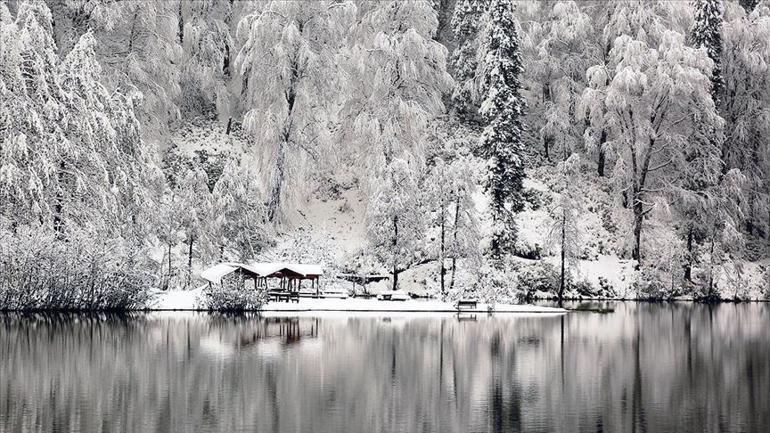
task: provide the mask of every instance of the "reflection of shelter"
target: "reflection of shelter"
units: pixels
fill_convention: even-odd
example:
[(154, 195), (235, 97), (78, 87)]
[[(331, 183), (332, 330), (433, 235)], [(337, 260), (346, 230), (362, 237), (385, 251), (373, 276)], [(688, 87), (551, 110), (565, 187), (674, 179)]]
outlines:
[(245, 333), (241, 334), (239, 341), (239, 345), (243, 347), (250, 346), (260, 342), (271, 341), (278, 341), (283, 345), (287, 345), (299, 343), (302, 339), (310, 339), (318, 337), (318, 331), (319, 323), (318, 319), (302, 320), (298, 318), (268, 318), (261, 321), (260, 326), (254, 328)]
[(262, 288), (277, 293), (298, 294), (302, 287), (303, 281), (308, 281), (310, 290), (315, 292), (315, 296), (320, 295), (320, 278), (323, 274), (323, 267), (319, 265), (284, 263), (254, 263), (250, 264), (232, 263), (220, 263), (200, 273), (202, 279), (208, 281), (209, 285), (222, 283), (222, 279), (228, 275), (237, 274), (246, 279), (252, 279), (255, 289)]

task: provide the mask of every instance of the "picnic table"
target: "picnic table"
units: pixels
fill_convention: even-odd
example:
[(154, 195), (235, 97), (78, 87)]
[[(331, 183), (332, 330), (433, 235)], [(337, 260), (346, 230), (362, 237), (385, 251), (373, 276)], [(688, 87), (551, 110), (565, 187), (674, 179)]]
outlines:
[(299, 292), (279, 291), (274, 291), (272, 292), (268, 292), (269, 299), (270, 301), (285, 302), (292, 302), (299, 303)]

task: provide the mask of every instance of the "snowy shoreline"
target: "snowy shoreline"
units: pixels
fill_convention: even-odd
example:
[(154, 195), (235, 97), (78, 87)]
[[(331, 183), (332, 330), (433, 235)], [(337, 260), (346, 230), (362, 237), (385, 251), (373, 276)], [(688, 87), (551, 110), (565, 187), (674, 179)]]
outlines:
[[(458, 313), (457, 309), (452, 303), (433, 300), (383, 301), (372, 299), (359, 299), (355, 298), (341, 299), (332, 298), (328, 299), (300, 298), (299, 302), (295, 303), (281, 302), (270, 302), (264, 305), (259, 311), (265, 313), (306, 313), (310, 312), (391, 313), (407, 312), (412, 313)], [(209, 311), (201, 307), (197, 299), (201, 291), (199, 290), (159, 292), (154, 302), (145, 310), (150, 311)], [(527, 305), (495, 304), (491, 312), (488, 304), (479, 303), (476, 308), (464, 308), (458, 312), (467, 313), (526, 313), (549, 314), (563, 314), (568, 311), (561, 308)]]

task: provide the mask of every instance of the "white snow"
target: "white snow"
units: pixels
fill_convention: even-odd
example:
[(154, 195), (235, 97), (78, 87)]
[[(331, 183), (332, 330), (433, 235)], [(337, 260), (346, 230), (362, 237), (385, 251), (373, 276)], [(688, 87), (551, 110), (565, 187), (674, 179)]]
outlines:
[[(454, 304), (435, 300), (382, 301), (373, 299), (341, 299), (337, 298), (329, 299), (301, 298), (298, 303), (276, 302), (271, 302), (263, 306), (262, 311), (267, 312), (388, 312), (457, 313)], [(202, 288), (189, 291), (178, 291), (158, 292), (158, 295), (150, 310), (193, 310), (200, 309), (199, 303), (197, 299), (201, 292)], [(494, 304), (491, 312), (500, 313), (540, 313), (557, 314), (566, 313), (563, 309), (530, 305)], [(476, 309), (463, 309), (462, 313), (490, 313), (490, 304), (479, 303)]]
[(213, 266), (205, 270), (200, 273), (200, 278), (211, 282), (217, 284), (221, 282), (221, 278), (235, 271), (238, 267), (228, 264), (222, 263)]
[(191, 290), (176, 290), (164, 291), (156, 290), (154, 299), (149, 306), (149, 310), (195, 310), (200, 309), (200, 305), (199, 298), (204, 286)]

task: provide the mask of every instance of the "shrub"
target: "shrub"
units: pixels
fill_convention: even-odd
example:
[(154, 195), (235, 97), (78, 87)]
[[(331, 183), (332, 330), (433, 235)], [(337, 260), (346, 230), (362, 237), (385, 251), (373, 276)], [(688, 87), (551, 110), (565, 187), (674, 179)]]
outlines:
[(245, 279), (241, 274), (232, 274), (223, 278), (222, 283), (209, 285), (203, 290), (201, 301), (204, 308), (217, 311), (238, 311), (259, 310), (267, 301), (267, 290), (264, 288), (255, 288), (251, 279)]
[(518, 286), (523, 291), (525, 300), (532, 300), (536, 296), (537, 292), (541, 292), (553, 294), (557, 294), (559, 289), (560, 281), (559, 273), (554, 265), (541, 261), (532, 266), (528, 266), (522, 269), (518, 275)]
[(596, 296), (603, 298), (612, 298), (617, 297), (617, 293), (615, 289), (611, 284), (608, 279), (602, 276), (599, 276), (598, 279), (599, 286), (599, 290)]
[(539, 260), (542, 258), (543, 250), (541, 246), (536, 243), (533, 245), (517, 239), (517, 241), (514, 246), (513, 254), (518, 257), (533, 260)]
[[(509, 266), (505, 266), (505, 269), (499, 269), (487, 263), (479, 269), (478, 277), (475, 283), (471, 288), (471, 295), (478, 296), (482, 302), (491, 303), (519, 303), (525, 299), (525, 293), (521, 291), (515, 275)], [(464, 293), (463, 296), (468, 296), (468, 293)]]
[(148, 289), (152, 279), (142, 258), (147, 255), (133, 244), (122, 239), (94, 240), (101, 238), (97, 235), (83, 232), (68, 233), (65, 240), (38, 228), (20, 227), (13, 231), (0, 229), (0, 310), (125, 310), (145, 308), (150, 297)]

